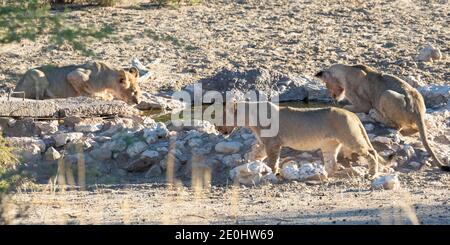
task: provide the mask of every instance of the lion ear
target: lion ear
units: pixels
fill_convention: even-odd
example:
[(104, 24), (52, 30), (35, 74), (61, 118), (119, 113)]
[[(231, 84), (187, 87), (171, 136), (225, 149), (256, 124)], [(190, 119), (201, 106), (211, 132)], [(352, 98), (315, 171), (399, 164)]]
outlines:
[(131, 67), (129, 70), (130, 73), (137, 78), (139, 78), (139, 70), (135, 67)]

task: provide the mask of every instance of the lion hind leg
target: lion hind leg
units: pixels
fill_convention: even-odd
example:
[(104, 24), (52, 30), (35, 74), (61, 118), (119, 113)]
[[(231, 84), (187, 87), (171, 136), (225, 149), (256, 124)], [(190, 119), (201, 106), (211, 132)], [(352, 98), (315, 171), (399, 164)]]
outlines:
[(91, 71), (86, 69), (80, 68), (77, 69), (67, 74), (66, 78), (69, 83), (73, 88), (77, 95), (78, 96), (90, 96), (94, 94), (93, 88), (92, 87), (88, 82), (90, 78), (90, 75)]
[(415, 119), (411, 117), (411, 113), (406, 100), (405, 95), (398, 93), (394, 91), (388, 90), (383, 93), (380, 97), (377, 109), (379, 115), (378, 120), (379, 121), (389, 127), (395, 128), (399, 131), (406, 130), (411, 125), (414, 120)]
[[(24, 92), (26, 98), (35, 99), (39, 100), (40, 99), (45, 99), (45, 92), (49, 86), (49, 82), (45, 75), (45, 73), (40, 70), (36, 69), (32, 69), (27, 71), (22, 79), (16, 87), (14, 91), (17, 92)], [(13, 94), (14, 97), (18, 97), (23, 96), (20, 94)]]

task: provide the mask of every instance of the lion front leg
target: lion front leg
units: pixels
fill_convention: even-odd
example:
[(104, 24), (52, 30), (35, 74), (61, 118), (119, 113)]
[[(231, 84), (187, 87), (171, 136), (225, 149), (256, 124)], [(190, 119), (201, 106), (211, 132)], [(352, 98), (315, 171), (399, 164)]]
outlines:
[(281, 148), (281, 145), (277, 143), (267, 143), (269, 144), (264, 144), (267, 157), (266, 160), (269, 167), (273, 170), (274, 174), (278, 175), (279, 173), (279, 160)]
[[(45, 73), (40, 70), (36, 69), (32, 69), (27, 71), (22, 79), (18, 84), (14, 90), (16, 92), (25, 92), (25, 98), (34, 99), (45, 99), (46, 97), (45, 93), (49, 86), (49, 82), (45, 75)], [(23, 96), (20, 94), (14, 94), (11, 96), (18, 97)]]

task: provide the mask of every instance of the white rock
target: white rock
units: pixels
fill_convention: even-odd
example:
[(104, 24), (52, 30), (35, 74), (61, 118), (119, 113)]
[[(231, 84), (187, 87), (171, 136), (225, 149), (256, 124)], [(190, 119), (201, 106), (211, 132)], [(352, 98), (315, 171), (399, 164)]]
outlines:
[(138, 142), (135, 142), (129, 146), (128, 147), (126, 151), (128, 155), (132, 158), (143, 152), (144, 150), (148, 148), (148, 145), (144, 142), (140, 141), (136, 141)]
[(11, 145), (12, 146), (18, 149), (22, 148), (26, 148), (30, 145), (33, 144), (37, 146), (39, 148), (40, 152), (44, 152), (46, 148), (46, 145), (44, 141), (40, 139), (32, 137), (7, 137), (6, 139)]
[(61, 154), (55, 149), (53, 147), (49, 147), (45, 153), (44, 156), (44, 160), (50, 161), (55, 160), (57, 160), (61, 158)]
[(229, 141), (231, 142), (220, 142), (215, 145), (215, 151), (220, 153), (229, 154), (235, 153), (239, 152), (242, 146), (243, 145), (239, 142)]
[(417, 58), (420, 61), (429, 62), (433, 62), (434, 60), (438, 60), (442, 59), (442, 55), (439, 49), (434, 47), (430, 44), (428, 44), (421, 49)]
[(397, 175), (384, 175), (386, 176), (381, 176), (372, 181), (372, 187), (375, 189), (380, 189), (391, 190), (396, 189), (400, 187), (400, 183)]
[(232, 180), (236, 181), (241, 184), (248, 185), (257, 185), (267, 179), (273, 179), (271, 175), (273, 175), (271, 168), (269, 167), (261, 161), (255, 161), (253, 162), (244, 164), (234, 168), (230, 171), (229, 175)]
[(58, 130), (58, 121), (54, 120), (53, 121), (47, 122), (35, 122), (35, 126), (40, 130), (40, 135), (47, 135), (56, 133)]
[(64, 146), (66, 144), (71, 141), (79, 140), (80, 139), (83, 137), (83, 133), (77, 132), (71, 132), (69, 133), (62, 133), (54, 135), (53, 137), (55, 141), (55, 146), (58, 147)]
[(307, 163), (300, 166), (299, 168), (297, 164), (292, 164), (284, 165), (282, 169), (281, 168), (281, 173), (283, 177), (289, 180), (297, 180), (306, 181), (315, 180), (319, 180), (319, 181), (327, 179), (327, 174), (323, 165), (316, 163)]
[(75, 124), (74, 129), (75, 131), (80, 132), (86, 132), (84, 133), (92, 132), (96, 132), (100, 131), (103, 127), (103, 124), (101, 123), (90, 124), (78, 123), (79, 124)]
[(383, 157), (387, 157), (395, 153), (394, 152), (394, 151), (390, 149), (386, 149), (388, 150), (379, 151), (378, 154)]
[(195, 130), (203, 133), (212, 134), (218, 134), (217, 129), (216, 131), (215, 125), (208, 121), (204, 120), (199, 120), (195, 119), (193, 120), (177, 120), (171, 121), (169, 128), (171, 130), (176, 131), (191, 130)]
[(150, 144), (154, 143), (155, 142), (160, 138), (164, 138), (168, 136), (169, 132), (164, 123), (158, 122), (159, 123), (152, 124), (148, 126), (148, 127), (144, 129), (144, 137), (147, 143)]
[(371, 141), (382, 143), (388, 145), (389, 145), (393, 142), (392, 141), (390, 138), (382, 136), (378, 136), (376, 137)]
[(402, 149), (405, 153), (407, 158), (409, 159), (416, 155), (415, 150), (411, 145), (407, 144), (405, 144), (402, 148)]

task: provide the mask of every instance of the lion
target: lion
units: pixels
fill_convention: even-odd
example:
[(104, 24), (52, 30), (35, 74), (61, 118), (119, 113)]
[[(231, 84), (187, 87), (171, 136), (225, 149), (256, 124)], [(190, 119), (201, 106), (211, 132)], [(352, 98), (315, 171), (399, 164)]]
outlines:
[(344, 106), (344, 108), (353, 112), (358, 112), (371, 113), (376, 120), (389, 127), (394, 128), (404, 135), (411, 135), (419, 132), (421, 138), (424, 146), (433, 159), (436, 165), (445, 171), (450, 171), (450, 167), (445, 165), (439, 160), (429, 144), (427, 137), (426, 128), (424, 120), (426, 111), (424, 100), (421, 94), (414, 88), (406, 82), (395, 76), (379, 72), (372, 68), (365, 65), (352, 65), (335, 64), (327, 69), (318, 72), (315, 76), (324, 81), (333, 98), (339, 101), (345, 98), (352, 104)]
[[(119, 99), (131, 104), (137, 104), (140, 102), (141, 92), (138, 83), (139, 73), (137, 69), (133, 67), (128, 70), (114, 68), (103, 62), (87, 62), (89, 63), (78, 65), (70, 65), (61, 67), (49, 66), (44, 66), (31, 69), (26, 72), (15, 88), (14, 92), (24, 92), (25, 98), (34, 99), (45, 99), (75, 97), (79, 96), (98, 97), (106, 100)], [(16, 93), (12, 96), (22, 96)]]
[[(230, 134), (237, 126), (244, 126), (250, 128), (255, 135), (262, 148), (264, 149), (267, 157), (267, 164), (275, 173), (279, 173), (279, 160), (281, 147), (289, 147), (295, 150), (306, 151), (311, 151), (319, 149), (322, 151), (324, 165), (328, 176), (332, 176), (338, 170), (337, 157), (338, 153), (342, 150), (345, 155), (349, 156), (354, 153), (366, 157), (369, 161), (369, 175), (373, 178), (378, 175), (379, 165), (380, 158), (372, 145), (366, 132), (359, 118), (353, 113), (343, 109), (334, 107), (324, 108), (304, 108), (280, 107), (270, 102), (234, 102), (233, 106), (226, 106), (227, 108), (222, 115), (225, 119), (231, 113), (234, 117), (234, 121), (230, 122), (223, 119), (218, 119), (224, 123), (221, 125), (216, 125), (217, 130), (223, 134)], [(261, 134), (263, 129), (267, 129), (272, 125), (262, 126), (259, 122), (252, 126), (249, 122), (256, 117), (255, 110), (250, 109), (252, 103), (257, 103), (258, 114), (267, 107), (271, 112), (270, 124), (279, 123), (278, 132), (273, 136), (266, 137)], [(238, 125), (237, 120), (239, 114), (245, 118), (244, 125)], [(241, 107), (246, 109), (244, 111), (237, 109)]]

